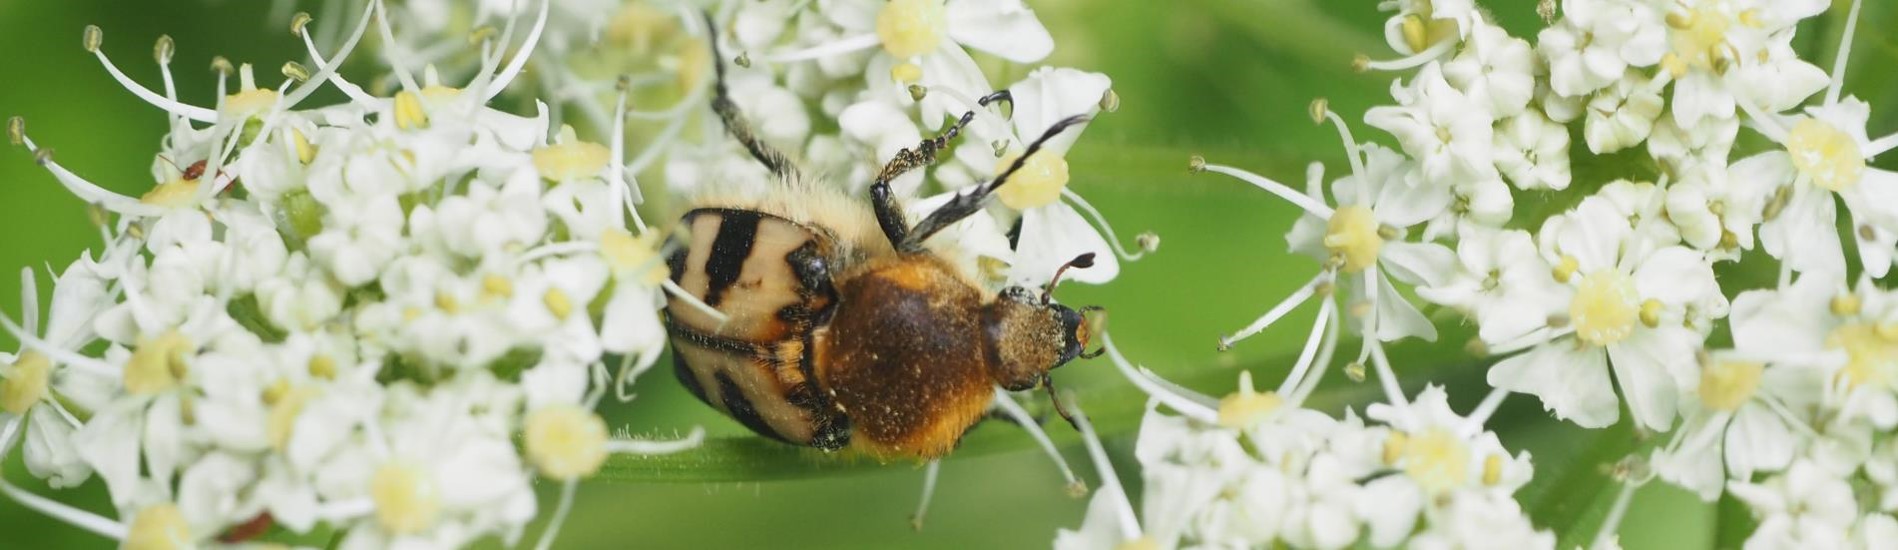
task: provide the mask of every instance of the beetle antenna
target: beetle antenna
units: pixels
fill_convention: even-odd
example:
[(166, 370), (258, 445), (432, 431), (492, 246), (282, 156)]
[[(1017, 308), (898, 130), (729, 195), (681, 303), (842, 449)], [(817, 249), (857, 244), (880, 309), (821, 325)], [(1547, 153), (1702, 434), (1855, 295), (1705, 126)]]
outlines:
[(1051, 300), (1052, 293), (1067, 270), (1074, 268), (1079, 268), (1083, 269), (1092, 267), (1094, 263), (1095, 253), (1089, 252), (1078, 256), (1064, 264), (1058, 269), (1045, 287), (1042, 302), (1046, 306)]
[(1058, 392), (1054, 386), (1051, 375), (1044, 375), (1042, 379), (1042, 384), (1049, 396), (1055, 410), (1059, 415), (1078, 431), (1080, 426), (1073, 415), (1067, 410), (1060, 397)]

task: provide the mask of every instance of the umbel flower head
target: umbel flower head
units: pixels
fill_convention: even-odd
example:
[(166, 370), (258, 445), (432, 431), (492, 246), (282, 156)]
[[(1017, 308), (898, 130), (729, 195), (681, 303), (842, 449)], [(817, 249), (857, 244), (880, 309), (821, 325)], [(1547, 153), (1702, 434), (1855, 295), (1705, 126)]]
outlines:
[[(530, 485), (536, 477), (562, 484), (562, 515), (576, 482), (595, 473), (611, 452), (662, 453), (693, 447), (700, 433), (670, 443), (614, 439), (592, 409), (609, 391), (617, 395), (656, 359), (664, 341), (656, 310), (667, 283), (653, 236), (637, 221), (619, 133), (606, 145), (584, 141), (569, 127), (552, 134), (545, 107), (530, 118), (485, 106), (518, 75), (541, 34), (546, 6), (519, 44), (489, 37), (481, 43), (480, 71), (460, 86), (391, 58), (401, 88), (386, 98), (372, 95), (335, 72), (374, 21), (389, 25), (381, 1), (369, 2), (335, 52), (318, 52), (305, 14), (293, 26), (318, 66), (285, 65), (280, 85), (259, 84), (254, 68), (218, 61), (220, 93), (212, 107), (195, 106), (176, 96), (169, 70), (173, 42), (161, 39), (157, 59), (166, 76), (162, 95), (126, 78), (104, 54), (102, 30), (88, 26), (83, 44), (128, 90), (165, 112), (172, 126), (152, 164), (153, 185), (138, 197), (112, 193), (62, 165), (13, 118), (8, 131), (58, 182), (101, 213), (102, 252), (83, 255), (57, 276), (48, 321), (42, 324), (32, 271), (22, 274), (28, 300), (19, 321), (0, 319), (23, 349), (0, 357), (0, 454), (21, 447), (32, 472), (63, 488), (97, 474), (109, 491), (114, 513), (99, 515), (0, 484), (14, 501), (133, 547), (169, 548), (247, 539), (272, 528), (306, 534), (320, 525), (337, 532), (343, 547), (458, 546), (487, 536), (515, 542), (543, 510)], [(349, 101), (315, 109), (300, 104), (321, 85), (339, 89)], [(514, 36), (515, 17), (500, 36)]]

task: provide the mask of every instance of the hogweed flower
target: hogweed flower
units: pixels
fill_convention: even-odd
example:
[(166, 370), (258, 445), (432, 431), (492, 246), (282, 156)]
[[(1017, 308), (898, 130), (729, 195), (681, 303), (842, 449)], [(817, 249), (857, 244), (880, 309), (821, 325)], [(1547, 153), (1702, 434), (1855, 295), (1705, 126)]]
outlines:
[[(603, 145), (581, 141), (569, 128), (549, 144), (547, 116), (524, 118), (484, 106), (520, 72), (541, 31), (537, 24), (505, 64), (500, 47), (483, 48), (483, 71), (462, 87), (449, 87), (431, 67), (419, 82), (396, 60), (404, 87), (392, 97), (375, 97), (334, 72), (381, 11), (382, 2), (371, 2), (338, 51), (319, 56), (305, 15), (294, 26), (318, 65), (286, 68), (287, 80), (273, 88), (259, 87), (250, 66), (236, 68), (240, 87), (207, 109), (178, 100), (169, 75), (169, 39), (156, 52), (166, 83), (163, 96), (125, 78), (101, 51), (102, 31), (89, 26), (83, 45), (134, 93), (172, 116), (172, 132), (152, 168), (157, 184), (140, 198), (111, 193), (55, 162), (15, 118), (8, 130), (65, 188), (119, 218), (102, 229), (106, 249), (97, 262), (86, 254), (57, 277), (50, 319), (43, 327), (30, 271), (21, 321), (0, 320), (25, 346), (0, 368), (0, 449), (22, 441), (30, 471), (63, 488), (98, 473), (112, 497), (116, 521), (2, 484), (6, 495), (31, 508), (135, 547), (172, 547), (260, 535), (255, 523), (299, 533), (327, 524), (345, 547), (462, 545), (488, 535), (516, 541), (541, 510), (529, 483), (537, 476), (560, 481), (564, 490), (541, 546), (547, 545), (570, 505), (575, 482), (594, 473), (609, 453), (671, 453), (697, 444), (702, 433), (669, 443), (612, 438), (591, 408), (612, 388), (618, 395), (655, 357), (663, 335), (656, 312), (666, 285), (653, 238), (624, 232), (638, 195), (624, 175), (622, 139)], [(317, 109), (298, 106), (319, 85), (341, 88), (349, 102)], [(599, 295), (609, 277), (617, 280), (611, 297)]]

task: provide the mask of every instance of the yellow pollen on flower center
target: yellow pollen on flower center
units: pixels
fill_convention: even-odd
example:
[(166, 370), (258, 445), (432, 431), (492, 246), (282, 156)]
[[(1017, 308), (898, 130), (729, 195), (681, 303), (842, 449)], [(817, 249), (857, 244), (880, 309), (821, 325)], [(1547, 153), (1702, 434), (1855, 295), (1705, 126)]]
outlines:
[(380, 526), (391, 533), (398, 535), (420, 533), (433, 525), (440, 510), (440, 495), (433, 481), (422, 468), (399, 462), (390, 462), (378, 468), (371, 478), (370, 497), (376, 508), (375, 515)]
[(1591, 345), (1604, 346), (1615, 343), (1632, 334), (1643, 309), (1632, 279), (1616, 269), (1605, 269), (1586, 275), (1579, 283), (1569, 309), (1569, 317), (1578, 338)]
[(1275, 392), (1257, 392), (1253, 387), (1250, 371), (1241, 371), (1238, 391), (1221, 399), (1218, 409), (1218, 424), (1226, 428), (1241, 429), (1251, 425), (1254, 421), (1270, 414), (1283, 403), (1282, 397)]
[(280, 97), (275, 90), (256, 87), (251, 65), (244, 64), (240, 66), (240, 91), (227, 96), (221, 108), (221, 117), (229, 117), (239, 119), (247, 118), (262, 113), (275, 106)]
[(1702, 373), (1697, 393), (1703, 404), (1711, 409), (1730, 412), (1736, 410), (1754, 395), (1760, 383), (1764, 369), (1764, 363), (1740, 361), (1717, 361), (1705, 368)]
[(558, 319), (565, 320), (573, 311), (574, 305), (571, 298), (559, 288), (549, 288), (543, 296), (543, 301), (548, 310)]
[[(1419, 433), (1409, 435), (1396, 451), (1396, 462), (1402, 464), (1402, 469), (1427, 492), (1436, 493), (1463, 485), (1469, 476), (1470, 451), (1461, 438), (1441, 427), (1431, 427)], [(1387, 458), (1393, 454), (1388, 441), (1386, 451)]]
[(554, 479), (565, 481), (589, 476), (597, 472), (607, 456), (607, 431), (603, 420), (596, 415), (573, 405), (553, 405), (536, 410), (528, 415), (523, 428), (526, 455), (542, 473)]
[(1342, 271), (1346, 273), (1357, 273), (1375, 265), (1384, 240), (1379, 231), (1379, 227), (1370, 208), (1358, 205), (1337, 208), (1328, 221), (1327, 231), (1322, 242), (1333, 256), (1342, 259)]
[(1852, 136), (1826, 122), (1811, 118), (1806, 118), (1799, 121), (1789, 133), (1785, 144), (1794, 166), (1798, 172), (1814, 185), (1827, 190), (1837, 192), (1850, 187), (1860, 180), (1866, 163), (1858, 144)]
[(511, 280), (504, 275), (496, 274), (487, 274), (481, 280), (481, 294), (484, 299), (505, 299), (513, 296), (513, 285)]
[(933, 52), (947, 35), (947, 25), (946, 8), (942, 0), (891, 0), (879, 12), (876, 19), (875, 31), (885, 50), (895, 58), (906, 59)]
[(610, 227), (600, 237), (601, 252), (616, 277), (633, 278), (649, 286), (658, 286), (669, 276), (669, 268), (659, 259), (658, 248), (660, 241), (658, 233), (651, 232), (635, 237), (626, 231)]
[(129, 550), (168, 550), (195, 547), (189, 527), (183, 514), (174, 504), (162, 503), (147, 507), (137, 512), (128, 528), (122, 547)]
[(558, 144), (534, 148), (532, 160), (535, 167), (543, 177), (556, 182), (595, 176), (599, 174), (609, 163), (611, 156), (610, 150), (603, 145), (579, 140), (570, 126), (562, 126)]
[(16, 357), (9, 371), (0, 381), (0, 409), (15, 415), (22, 415), (46, 396), (49, 385), (52, 362), (44, 355), (35, 351), (26, 351)]
[(188, 370), (185, 358), (192, 350), (192, 343), (176, 330), (170, 330), (156, 338), (141, 339), (123, 368), (123, 383), (126, 391), (134, 395), (151, 395), (170, 388), (182, 381)]
[(1665, 19), (1670, 28), (1669, 39), (1672, 52), (1678, 65), (1686, 65), (1706, 69), (1718, 69), (1726, 58), (1726, 33), (1733, 21), (1718, 7), (1708, 6), (1712, 2), (1702, 2), (1700, 6), (1690, 8), (1685, 11), (1670, 13)]
[(1846, 366), (1837, 374), (1853, 387), (1865, 385), (1882, 388), (1892, 387), (1894, 382), (1898, 382), (1898, 330), (1868, 323), (1856, 322), (1837, 327), (1827, 338), (1827, 347), (1842, 350), (1847, 354)]
[[(996, 190), (999, 200), (1008, 207), (1019, 211), (1051, 204), (1058, 200), (1061, 192), (1070, 180), (1068, 164), (1063, 156), (1050, 150), (1043, 149), (1028, 158), (1021, 168), (1011, 175), (1008, 180)], [(1020, 152), (1010, 152), (998, 160), (996, 170), (997, 177), (1020, 157)]]

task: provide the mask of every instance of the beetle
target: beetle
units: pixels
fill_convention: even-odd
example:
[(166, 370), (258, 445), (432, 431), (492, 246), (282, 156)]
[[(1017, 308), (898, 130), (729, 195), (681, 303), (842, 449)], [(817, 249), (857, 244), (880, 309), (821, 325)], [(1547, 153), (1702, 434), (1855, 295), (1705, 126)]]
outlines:
[[(994, 179), (959, 194), (912, 226), (889, 183), (910, 170), (929, 165), (976, 116), (968, 111), (940, 135), (901, 152), (878, 172), (865, 200), (846, 196), (834, 186), (804, 176), (787, 156), (757, 137), (727, 93), (723, 63), (713, 39), (715, 78), (711, 107), (726, 129), (776, 180), (764, 194), (709, 194), (695, 199), (668, 243), (670, 276), (689, 296), (671, 296), (662, 315), (673, 347), (674, 372), (690, 393), (758, 434), (782, 442), (828, 450), (850, 448), (880, 459), (907, 458), (930, 460), (946, 455), (989, 408), (996, 386), (1013, 391), (1044, 388), (1054, 395), (1050, 371), (1078, 357), (1092, 357), (1088, 313), (1054, 302), (1050, 296), (1065, 269), (1089, 267), (1092, 253), (1067, 262), (1046, 287), (988, 290), (968, 268), (947, 258), (955, 243), (924, 244), (936, 233), (975, 213), (1047, 140), (1089, 119), (1083, 114), (1054, 123)], [(1010, 99), (1005, 90), (980, 99), (981, 106)], [(1056, 399), (1057, 413), (1068, 415)]]

